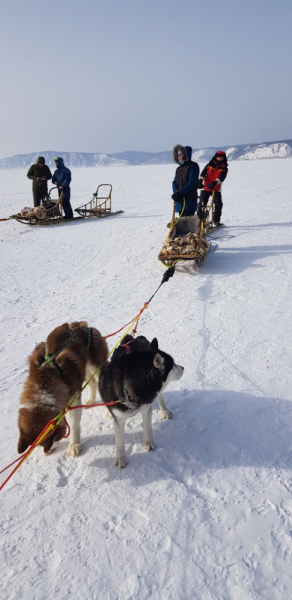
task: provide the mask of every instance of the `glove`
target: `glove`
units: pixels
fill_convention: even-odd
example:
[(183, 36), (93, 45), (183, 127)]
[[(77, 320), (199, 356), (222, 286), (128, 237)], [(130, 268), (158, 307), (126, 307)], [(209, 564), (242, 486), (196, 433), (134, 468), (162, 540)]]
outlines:
[(208, 189), (213, 190), (213, 189), (217, 184), (218, 186), (217, 181), (213, 181), (207, 184)]
[(174, 202), (182, 202), (183, 200), (183, 195), (178, 191), (177, 191), (173, 193), (171, 197), (172, 198)]
[(44, 183), (44, 180), (41, 179), (41, 177), (37, 177), (37, 181), (38, 185), (40, 185)]
[(197, 189), (202, 189), (204, 187), (203, 180), (201, 179), (198, 180)]

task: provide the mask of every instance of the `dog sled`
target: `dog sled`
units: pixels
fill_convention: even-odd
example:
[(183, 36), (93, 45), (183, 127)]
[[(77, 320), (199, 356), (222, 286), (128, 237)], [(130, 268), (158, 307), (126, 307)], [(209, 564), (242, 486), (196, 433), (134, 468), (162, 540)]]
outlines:
[(62, 202), (62, 193), (58, 199), (51, 199), (51, 192), (55, 189), (59, 189), (56, 187), (52, 187), (49, 191), (45, 199), (41, 205), (33, 208), (25, 207), (18, 213), (10, 217), (10, 219), (14, 219), (21, 223), (29, 225), (43, 225), (56, 224), (64, 221)]
[(215, 226), (213, 223), (213, 212), (214, 192), (212, 193), (210, 203), (205, 206), (199, 203), (197, 215), (189, 216), (185, 217), (180, 215), (175, 222), (175, 207), (174, 205), (172, 219), (169, 225), (170, 231), (157, 258), (167, 267), (174, 265), (178, 261), (186, 261), (193, 260), (197, 266), (202, 266), (210, 249), (211, 245), (205, 238), (224, 225), (222, 224)]
[[(100, 184), (97, 188), (93, 195), (93, 199), (79, 207), (74, 209), (82, 218), (89, 217), (102, 218), (119, 214), (125, 212), (121, 210), (113, 212), (111, 204), (112, 186), (111, 184)], [(103, 187), (107, 188), (103, 193), (107, 195), (101, 195), (101, 190), (99, 190)]]
[(158, 258), (165, 266), (169, 267), (173, 265), (178, 261), (194, 261), (197, 266), (202, 266), (206, 258), (208, 252), (210, 248), (210, 244), (200, 232), (200, 222), (196, 214), (195, 216), (180, 217), (175, 224), (174, 217), (169, 225), (170, 230), (168, 235), (164, 242)]

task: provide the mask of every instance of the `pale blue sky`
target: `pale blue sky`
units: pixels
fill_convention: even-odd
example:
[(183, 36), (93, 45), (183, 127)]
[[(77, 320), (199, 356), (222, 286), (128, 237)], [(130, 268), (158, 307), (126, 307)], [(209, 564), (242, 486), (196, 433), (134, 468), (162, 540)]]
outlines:
[(292, 138), (291, 106), (292, 100), (291, 64), (292, 60), (292, 0), (80, 0), (8, 0), (0, 0), (1, 83), (0, 106), (1, 114), (0, 157), (43, 150), (113, 153), (128, 150), (160, 151), (171, 149), (175, 143), (190, 144), (194, 147), (231, 145)]

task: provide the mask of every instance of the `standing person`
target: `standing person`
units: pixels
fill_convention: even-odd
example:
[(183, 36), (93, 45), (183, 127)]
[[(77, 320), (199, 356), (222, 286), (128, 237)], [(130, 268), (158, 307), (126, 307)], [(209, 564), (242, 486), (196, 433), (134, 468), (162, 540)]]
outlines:
[(202, 205), (206, 206), (210, 196), (214, 191), (214, 196), (213, 203), (214, 207), (213, 212), (213, 226), (219, 226), (223, 205), (221, 191), (221, 186), (227, 175), (228, 171), (228, 164), (225, 152), (218, 150), (209, 163), (204, 168), (201, 173), (199, 181), (201, 181), (201, 188), (203, 185), (203, 190), (201, 191), (198, 211), (198, 215), (200, 218), (200, 209)]
[(197, 209), (197, 187), (199, 175), (199, 165), (191, 160), (192, 154), (192, 149), (189, 145), (184, 147), (179, 144), (173, 148), (173, 156), (174, 162), (178, 164), (176, 171), (174, 180), (172, 184), (173, 192), (172, 198), (175, 203), (175, 211), (181, 213), (183, 206), (183, 201), (185, 198), (185, 206), (183, 216), (189, 216), (193, 215)]
[(56, 169), (53, 175), (52, 179), (52, 183), (55, 183), (58, 188), (59, 198), (62, 192), (62, 202), (64, 210), (65, 215), (65, 219), (73, 219), (73, 213), (72, 208), (70, 202), (70, 193), (71, 171), (66, 167), (65, 167), (63, 159), (60, 157), (56, 157), (55, 160)]
[(45, 163), (45, 157), (38, 157), (36, 164), (32, 164), (27, 173), (27, 177), (33, 181), (32, 186), (33, 197), (34, 207), (39, 206), (42, 200), (44, 200), (48, 193), (47, 181), (51, 179), (52, 175), (50, 169)]

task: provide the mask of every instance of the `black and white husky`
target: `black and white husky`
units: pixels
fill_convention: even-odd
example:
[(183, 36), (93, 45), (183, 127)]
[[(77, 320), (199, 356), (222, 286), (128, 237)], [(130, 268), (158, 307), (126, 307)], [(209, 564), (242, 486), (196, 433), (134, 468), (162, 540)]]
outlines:
[(158, 343), (155, 337), (151, 343), (143, 336), (138, 336), (135, 340), (130, 336), (126, 336), (122, 345), (117, 348), (113, 354), (111, 362), (101, 367), (99, 379), (99, 390), (103, 402), (116, 401), (116, 405), (108, 407), (114, 419), (114, 427), (116, 446), (116, 456), (115, 465), (121, 468), (126, 467), (124, 432), (126, 419), (133, 416), (137, 411), (141, 412), (143, 420), (144, 440), (145, 448), (150, 451), (155, 449), (152, 428), (152, 404), (157, 396), (163, 418), (171, 418), (172, 415), (165, 405), (161, 392), (170, 381), (180, 379), (183, 373), (184, 368), (176, 364), (171, 356), (158, 349)]

